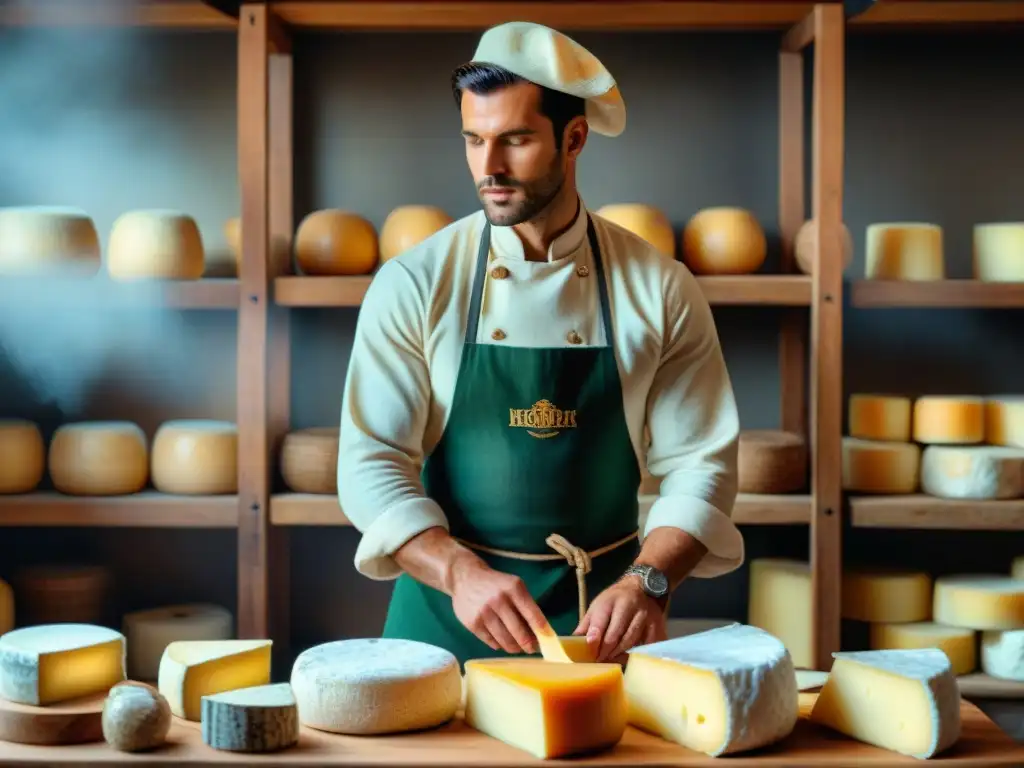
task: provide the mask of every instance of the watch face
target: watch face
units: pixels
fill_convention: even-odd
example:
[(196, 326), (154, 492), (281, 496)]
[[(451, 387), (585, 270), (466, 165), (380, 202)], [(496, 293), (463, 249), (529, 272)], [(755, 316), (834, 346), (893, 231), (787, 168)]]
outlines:
[(651, 568), (644, 575), (644, 581), (647, 591), (657, 596), (663, 596), (668, 590), (668, 583), (667, 578), (661, 571)]

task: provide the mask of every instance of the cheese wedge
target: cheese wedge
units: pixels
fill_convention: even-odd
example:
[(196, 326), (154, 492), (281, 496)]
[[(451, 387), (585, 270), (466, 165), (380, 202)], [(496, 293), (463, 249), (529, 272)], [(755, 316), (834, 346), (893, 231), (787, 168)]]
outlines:
[(539, 659), (503, 658), (467, 661), (465, 665), (466, 697), (465, 718), (468, 725), (492, 737), (542, 759), (557, 758), (609, 748), (621, 741), (627, 723), (627, 710), (622, 671), (618, 664), (600, 663), (553, 664)]
[(272, 640), (257, 639), (252, 640), (178, 641), (170, 643), (162, 656), (158, 672), (158, 690), (167, 700), (174, 715), (190, 721), (201, 721), (201, 697), (236, 689), (269, 684), (270, 678)]
[(227, 751), (259, 753), (281, 750), (298, 743), (299, 723), (296, 701), (290, 684), (284, 683), (245, 688), (202, 697), (201, 731), (203, 742), (212, 748)]
[(549, 627), (545, 630), (536, 631), (536, 635), (541, 654), (545, 661), (564, 663), (591, 663), (596, 661), (598, 648), (589, 645), (585, 636), (557, 636), (552, 628)]
[(713, 756), (745, 751), (771, 744), (784, 738), (794, 729), (799, 713), (799, 692), (795, 670), (790, 654), (778, 638), (754, 626), (734, 624), (718, 629), (638, 647), (630, 651), (625, 677), (630, 724), (692, 749)]
[(69, 623), (31, 626), (11, 631), (0, 637), (0, 698), (22, 704), (45, 706), (89, 695), (104, 693), (125, 678), (125, 637), (118, 632), (101, 626)]
[(921, 759), (929, 758), (947, 749), (959, 739), (961, 728), (959, 687), (948, 657), (938, 648), (907, 650), (881, 650), (833, 654), (834, 662), (828, 678), (816, 700), (809, 719), (865, 743)]

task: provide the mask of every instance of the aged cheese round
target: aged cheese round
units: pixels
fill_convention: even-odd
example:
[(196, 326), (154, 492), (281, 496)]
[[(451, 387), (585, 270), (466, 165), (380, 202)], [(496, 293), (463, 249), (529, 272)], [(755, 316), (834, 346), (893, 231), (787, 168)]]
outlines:
[(671, 223), (662, 211), (652, 206), (635, 203), (608, 204), (597, 210), (596, 214), (641, 238), (670, 258), (675, 258), (675, 243), (676, 237)]
[(985, 438), (988, 443), (995, 445), (1017, 447), (1024, 448), (1024, 396), (1002, 396), (987, 398), (985, 402)]
[(241, 688), (204, 696), (201, 703), (201, 733), (204, 744), (214, 749), (234, 752), (257, 753), (275, 752), (292, 746), (298, 742), (300, 729), (295, 696), (288, 682)]
[(19, 494), (28, 493), (36, 489), (45, 472), (46, 450), (42, 435), (37, 425), (31, 421), (13, 419), (0, 421), (0, 494)]
[(1017, 681), (1024, 681), (1024, 628), (1015, 630), (989, 630), (981, 632), (981, 664), (983, 672), (993, 677)]
[(171, 279), (188, 280), (201, 278), (205, 270), (205, 253), (199, 229), (193, 218), (178, 211), (154, 209), (131, 211), (120, 216), (113, 224), (107, 248), (107, 269), (112, 279), (119, 280), (152, 279)]
[(803, 488), (807, 481), (808, 459), (806, 439), (799, 434), (777, 430), (744, 430), (739, 434), (738, 449), (738, 490), (742, 493), (765, 494), (783, 494), (792, 493)]
[(108, 568), (101, 566), (51, 565), (37, 565), (22, 569), (18, 574), (16, 583), (23, 625), (67, 623), (95, 624), (103, 622), (106, 613), (106, 602), (113, 579)]
[(947, 654), (955, 675), (972, 673), (977, 667), (976, 634), (973, 630), (946, 626), (932, 622), (912, 622), (910, 623), (874, 623), (870, 625), (870, 649), (875, 650), (908, 650), (924, 648), (938, 648)]
[(225, 222), (223, 231), (230, 252), (233, 258), (237, 273), (240, 274), (240, 269), (242, 249), (241, 222), (240, 217), (232, 217)]
[(232, 639), (233, 620), (231, 612), (217, 605), (197, 603), (168, 606), (128, 613), (123, 618), (123, 632), (127, 640), (127, 655), (128, 675), (134, 679), (144, 681), (157, 681), (161, 658), (167, 646), (172, 642), (192, 640), (209, 641)]
[(932, 579), (929, 574), (912, 570), (877, 568), (848, 568), (843, 575), (841, 593), (841, 612), (843, 618), (869, 622), (917, 622), (929, 620), (932, 609)]
[(913, 436), (915, 441), (926, 444), (970, 444), (983, 442), (985, 438), (985, 407), (983, 398), (963, 396), (925, 396), (917, 399), (914, 404), (913, 421)]
[(135, 681), (126, 681), (112, 687), (104, 704), (102, 716), (103, 739), (114, 749), (125, 752), (136, 752), (153, 749), (165, 743), (172, 721), (171, 712), (168, 702), (155, 688)]
[(974, 277), (978, 280), (989, 282), (1024, 282), (1024, 222), (981, 223), (974, 226), (973, 233), (973, 267)]
[(381, 228), (380, 237), (380, 261), (384, 262), (411, 248), (451, 223), (452, 219), (446, 212), (437, 207), (421, 205), (409, 205), (398, 207), (391, 211)]
[(84, 211), (74, 208), (42, 206), (0, 208), (0, 274), (13, 275), (55, 275), (77, 277), (94, 276), (101, 268), (101, 248), (94, 222)]
[(933, 608), (934, 620), (942, 624), (979, 630), (1024, 629), (1024, 581), (1003, 576), (987, 575), (940, 576), (935, 582)]
[[(818, 224), (816, 219), (806, 220), (797, 233), (794, 246), (796, 263), (799, 270), (805, 274), (814, 274), (814, 247), (818, 232)], [(854, 246), (851, 233), (845, 223), (842, 227), (841, 255), (843, 271), (852, 263)], [(830, 252), (826, 249), (823, 256), (828, 258)]]
[(337, 494), (339, 428), (316, 427), (293, 431), (287, 434), (282, 445), (280, 463), (283, 480), (289, 489), (298, 493), (323, 494)]
[(69, 495), (98, 496), (131, 494), (143, 490), (148, 480), (149, 470), (148, 449), (146, 435), (137, 424), (123, 421), (66, 423), (57, 429), (50, 444), (48, 461), (50, 475), (56, 490)]
[(396, 639), (349, 639), (322, 644), (306, 650), (297, 657), (291, 675), (291, 684), (295, 694), (301, 724), (323, 731), (356, 735), (395, 733), (434, 727), (453, 719), (462, 701), (462, 679), (457, 658), (446, 650), (421, 642)]
[(757, 271), (764, 263), (767, 253), (767, 243), (764, 231), (752, 213), (743, 209), (727, 207), (702, 209), (690, 219), (683, 232), (682, 238), (683, 260), (693, 273), (704, 275), (748, 274)]
[(7, 582), (0, 580), (0, 636), (14, 628), (15, 624), (15, 613), (14, 594), (12, 588)]
[(926, 223), (877, 223), (868, 225), (866, 235), (866, 275), (867, 279), (927, 281), (945, 279), (942, 227)]
[(842, 484), (844, 490), (865, 493), (894, 494), (913, 494), (918, 488), (921, 449), (917, 444), (906, 442), (885, 442), (844, 436), (842, 440)]
[(159, 491), (172, 494), (199, 495), (235, 494), (238, 488), (238, 445), (237, 426), (232, 422), (208, 420), (174, 420), (163, 423), (154, 436), (151, 449), (151, 473), (153, 486)]
[(911, 423), (912, 403), (909, 397), (866, 394), (855, 394), (850, 396), (848, 414), (849, 436), (869, 440), (909, 442), (911, 438)]
[(355, 213), (336, 209), (325, 209), (308, 214), (301, 222), (296, 233), (294, 248), (296, 263), (303, 274), (314, 276), (332, 276), (363, 275), (371, 273), (379, 262), (379, 249), (377, 233), (369, 221)]
[(1024, 450), (997, 446), (960, 446), (930, 445), (923, 451), (921, 461), (921, 488), (927, 494), (942, 498), (988, 500), (1021, 498), (1024, 494)]

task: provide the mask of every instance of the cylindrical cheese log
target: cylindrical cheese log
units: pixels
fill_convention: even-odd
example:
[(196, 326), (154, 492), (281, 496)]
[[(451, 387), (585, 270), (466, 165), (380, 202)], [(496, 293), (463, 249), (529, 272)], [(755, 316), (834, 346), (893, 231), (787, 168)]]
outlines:
[(915, 441), (926, 444), (972, 444), (982, 442), (985, 438), (985, 408), (983, 398), (966, 396), (924, 396), (917, 399), (914, 404), (913, 423), (913, 433)]
[(237, 273), (240, 275), (240, 269), (242, 249), (241, 225), (241, 221), (240, 217), (232, 217), (225, 222), (223, 231), (230, 253), (232, 254)]
[(684, 229), (682, 240), (684, 262), (696, 274), (710, 275), (747, 274), (755, 272), (764, 264), (767, 253), (767, 241), (764, 231), (752, 213), (739, 208), (725, 207), (703, 209), (693, 216)]
[(675, 258), (675, 234), (671, 223), (662, 211), (651, 206), (633, 203), (608, 204), (597, 210), (596, 214), (640, 237), (669, 258)]
[(411, 248), (442, 229), (452, 222), (452, 218), (444, 211), (438, 207), (422, 205), (408, 205), (398, 207), (391, 211), (381, 228), (380, 237), (380, 261), (384, 262)]
[[(809, 275), (814, 273), (814, 248), (818, 233), (818, 222), (814, 218), (805, 222), (798, 231), (795, 241), (795, 258), (798, 269), (803, 273)], [(852, 261), (854, 245), (850, 231), (844, 223), (841, 233), (841, 242), (833, 245), (831, 249), (826, 246), (823, 250), (823, 258), (841, 258), (842, 270), (847, 269)]]
[(31, 421), (13, 419), (0, 421), (0, 494), (19, 494), (28, 493), (36, 489), (45, 472), (46, 450), (42, 435), (37, 425)]
[(23, 625), (67, 623), (104, 624), (107, 598), (113, 578), (108, 568), (98, 566), (40, 565), (22, 569), (18, 574), (17, 581), (18, 605)]
[(974, 277), (978, 280), (989, 282), (1024, 282), (1024, 222), (981, 223), (974, 226), (973, 234), (973, 265)]
[(929, 620), (932, 610), (932, 580), (930, 575), (924, 572), (899, 569), (871, 568), (848, 568), (843, 575), (841, 592), (842, 618), (870, 622), (917, 622)]
[(2, 580), (0, 580), (0, 636), (14, 628), (15, 624), (15, 615), (14, 592), (10, 585)]
[(938, 648), (947, 654), (955, 675), (972, 673), (977, 667), (976, 634), (974, 630), (947, 626), (931, 622), (913, 622), (911, 623), (875, 623), (870, 625), (870, 646), (872, 650), (908, 650), (924, 648)]
[(987, 398), (985, 402), (985, 425), (984, 429), (986, 441), (994, 445), (1024, 448), (1024, 396), (1003, 396)]
[(1024, 494), (1024, 449), (1020, 449), (992, 446), (953, 446), (931, 445), (924, 450), (921, 460), (921, 487), (926, 494), (943, 498), (988, 500), (1021, 498)]
[(983, 672), (993, 677), (1017, 681), (1024, 681), (1024, 628), (1015, 630), (989, 630), (981, 632), (981, 663)]
[(250, 753), (263, 753), (281, 750), (298, 743), (300, 729), (296, 699), (289, 683), (281, 683), (250, 687), (204, 696), (201, 702), (201, 733), (204, 744), (214, 749)]
[(336, 209), (325, 209), (308, 214), (302, 221), (297, 229), (294, 246), (296, 264), (303, 274), (313, 276), (341, 276), (370, 274), (376, 267), (379, 260), (379, 247), (377, 233), (369, 221), (355, 213)]
[(90, 496), (124, 495), (139, 492), (145, 487), (149, 473), (148, 449), (146, 435), (139, 426), (131, 422), (112, 421), (108, 422), (81, 422), (62, 425), (56, 431), (50, 444), (48, 461), (50, 476), (56, 489), (64, 494)]
[(1000, 630), (1024, 628), (1024, 581), (995, 575), (961, 575), (941, 577), (935, 580), (933, 610), (934, 620), (942, 624), (979, 630), (993, 629)]
[(101, 267), (101, 249), (98, 234), (93, 221), (84, 211), (74, 208), (37, 206), (0, 208), (0, 275), (49, 275), (75, 277), (87, 277), (95, 275)]
[(900, 396), (865, 394), (855, 394), (850, 396), (848, 410), (849, 436), (869, 440), (909, 442), (911, 438), (911, 418), (912, 404), (910, 398)]
[(183, 604), (133, 612), (125, 615), (123, 621), (123, 632), (127, 640), (127, 659), (128, 675), (133, 679), (150, 682), (157, 681), (161, 658), (168, 644), (172, 642), (189, 640), (202, 641), (225, 640), (232, 639), (232, 614), (225, 608), (210, 604)]
[(315, 427), (297, 430), (287, 434), (282, 445), (280, 464), (283, 479), (289, 489), (298, 493), (325, 494), (337, 494), (337, 487), (339, 428)]
[(943, 280), (945, 275), (942, 227), (925, 223), (877, 223), (868, 225), (866, 235), (866, 275), (867, 279), (924, 281)]
[(749, 574), (748, 623), (774, 635), (785, 645), (797, 667), (813, 668), (815, 664), (813, 641), (814, 624), (813, 615), (811, 570), (808, 562), (782, 558), (757, 558), (750, 562)]
[(765, 494), (784, 494), (796, 492), (806, 485), (808, 466), (807, 444), (802, 435), (778, 430), (744, 430), (739, 434), (738, 449), (738, 490), (742, 493)]
[(112, 279), (119, 280), (150, 279), (172, 279), (189, 280), (201, 278), (205, 270), (205, 254), (200, 232), (194, 219), (184, 213), (171, 210), (138, 210), (123, 214), (113, 224), (107, 248), (107, 269)]
[(163, 423), (154, 436), (151, 451), (151, 474), (154, 487), (161, 492), (186, 495), (212, 495), (238, 493), (238, 441), (236, 424), (230, 422), (209, 420), (175, 420)]
[(104, 704), (102, 716), (102, 728), (105, 741), (116, 750), (126, 752), (137, 752), (153, 749), (165, 743), (172, 721), (172, 714), (167, 700), (153, 687), (134, 681), (125, 681), (112, 687)]
[(914, 443), (874, 441), (844, 436), (842, 440), (842, 484), (844, 490), (865, 493), (894, 494), (913, 494), (918, 489), (921, 448)]

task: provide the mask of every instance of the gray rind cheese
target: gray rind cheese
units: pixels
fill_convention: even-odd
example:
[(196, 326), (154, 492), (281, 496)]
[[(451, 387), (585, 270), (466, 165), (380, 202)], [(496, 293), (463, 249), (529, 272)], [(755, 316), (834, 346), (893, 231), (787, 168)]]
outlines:
[(298, 742), (299, 734), (298, 708), (290, 684), (284, 683), (244, 688), (203, 697), (201, 701), (201, 730), (203, 742), (209, 747), (223, 751), (257, 753), (277, 751), (292, 746)]

